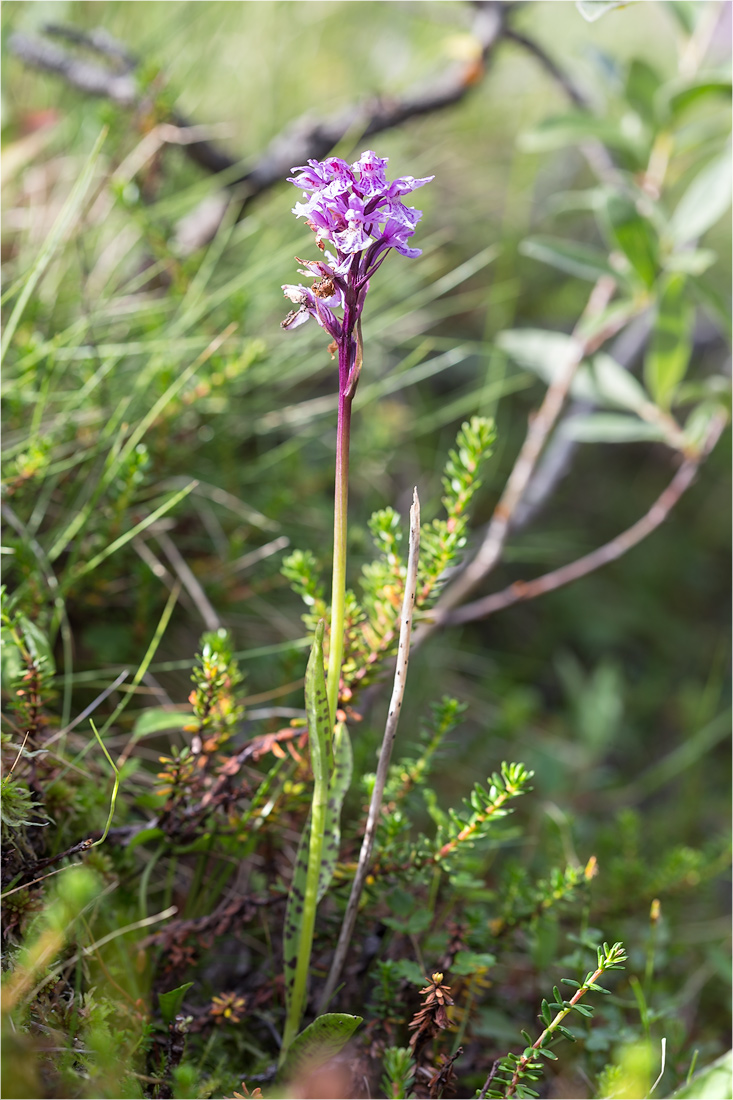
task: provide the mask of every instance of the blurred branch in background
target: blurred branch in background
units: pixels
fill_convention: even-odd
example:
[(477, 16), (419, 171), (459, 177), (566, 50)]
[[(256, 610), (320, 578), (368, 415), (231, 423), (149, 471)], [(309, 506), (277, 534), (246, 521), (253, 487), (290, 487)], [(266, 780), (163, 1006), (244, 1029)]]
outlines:
[(486, 617), (515, 603), (541, 596), (579, 579), (619, 558), (656, 530), (666, 519), (670, 512), (693, 482), (701, 464), (713, 449), (726, 425), (727, 417), (725, 413), (720, 413), (711, 420), (704, 442), (698, 453), (683, 462), (671, 482), (643, 517), (608, 543), (572, 563), (529, 582), (517, 581), (505, 589), (451, 611), (447, 610), (438, 622), (445, 625), (455, 625)]
[[(413, 119), (457, 105), (484, 80), (494, 49), (503, 42), (513, 42), (534, 57), (578, 109), (592, 111), (592, 102), (575, 80), (532, 38), (511, 28), (509, 21), (521, 6), (494, 0), (473, 0), (470, 33), (475, 43), (472, 58), (449, 65), (440, 78), (401, 95), (380, 95), (359, 101), (330, 117), (318, 119), (308, 112), (292, 122), (272, 140), (263, 153), (255, 157), (253, 166), (240, 174), (235, 172), (226, 183), (226, 191), (235, 193), (240, 217), (252, 200), (287, 177), (295, 165), (327, 156), (346, 136), (355, 144)], [(148, 111), (154, 106), (155, 90), (144, 94), (134, 74), (140, 63), (127, 48), (102, 29), (84, 32), (72, 27), (49, 24), (45, 27), (46, 38), (18, 31), (9, 37), (9, 51), (32, 68), (54, 73), (85, 94), (106, 98), (127, 110)], [(232, 173), (241, 162), (205, 137), (206, 130), (178, 112), (170, 109), (157, 133), (158, 145), (178, 144), (195, 164), (212, 173)], [(185, 255), (198, 250), (214, 238), (230, 202), (225, 192), (216, 198), (210, 196), (179, 223), (176, 236), (179, 252)], [(614, 162), (599, 141), (587, 141), (582, 150), (599, 179), (615, 177)], [(59, 37), (110, 62), (105, 64), (65, 50), (52, 40)]]
[[(274, 138), (250, 169), (228, 181), (227, 189), (236, 193), (242, 213), (252, 199), (287, 177), (295, 165), (327, 156), (347, 134), (358, 142), (413, 119), (457, 104), (483, 79), (491, 53), (505, 32), (508, 5), (494, 0), (479, 0), (473, 4), (472, 35), (475, 40), (475, 55), (470, 61), (452, 64), (440, 78), (403, 95), (375, 96), (352, 105), (330, 118), (316, 119), (305, 113)], [(9, 38), (10, 51), (31, 67), (57, 74), (81, 92), (106, 98), (128, 109), (143, 110), (152, 106), (148, 96), (141, 93), (133, 74), (138, 63), (123, 45), (103, 31), (84, 32), (51, 24), (44, 27), (47, 37), (62, 38), (115, 63), (115, 68), (70, 53), (46, 38), (17, 31)], [(183, 252), (195, 251), (213, 239), (229, 201), (223, 197), (216, 210), (209, 200), (186, 218), (177, 236)], [(208, 171), (218, 173), (234, 169), (239, 162), (207, 140), (180, 141), (192, 161)], [(167, 121), (182, 130), (193, 127), (194, 123), (172, 110)]]
[(436, 610), (433, 622), (440, 624), (450, 609), (458, 605), (463, 599), (496, 564), (501, 556), (514, 514), (533, 475), (538, 459), (563, 407), (574, 376), (583, 361), (629, 321), (629, 313), (616, 313), (598, 326), (598, 319), (603, 318), (616, 288), (613, 279), (600, 278), (590, 296), (585, 310), (573, 333), (570, 354), (548, 388), (540, 408), (531, 418), (526, 438), (478, 551), (447, 591)]

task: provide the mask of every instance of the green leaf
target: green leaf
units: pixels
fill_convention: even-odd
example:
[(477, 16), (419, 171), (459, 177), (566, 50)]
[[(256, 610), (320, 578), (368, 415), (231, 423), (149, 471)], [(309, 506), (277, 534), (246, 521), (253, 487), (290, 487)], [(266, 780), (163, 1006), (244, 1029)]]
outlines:
[[(607, 405), (638, 410), (650, 400), (640, 383), (609, 356), (600, 352), (594, 358), (591, 365), (583, 364), (575, 373), (569, 390), (575, 399), (598, 405)], [(535, 329), (505, 330), (497, 337), (497, 345), (521, 366), (534, 372), (549, 384), (573, 355), (576, 346), (572, 337), (565, 334)]]
[(694, 33), (700, 13), (700, 7), (699, 0), (666, 0), (664, 5), (666, 12), (676, 20), (678, 27), (684, 35), (690, 36)]
[(730, 340), (733, 327), (733, 315), (731, 311), (731, 304), (729, 296), (722, 291), (715, 279), (691, 276), (688, 281), (692, 293), (699, 304), (704, 308), (719, 327), (722, 333)]
[(342, 1013), (327, 1013), (318, 1017), (296, 1037), (291, 1046), (286, 1059), (278, 1075), (280, 1079), (294, 1079), (305, 1071), (321, 1065), (337, 1055), (363, 1020), (363, 1017)]
[(330, 779), (322, 860), (319, 878), (318, 901), (322, 899), (332, 879), (339, 853), (340, 841), (340, 814), (344, 799), (350, 787), (353, 771), (353, 754), (349, 734), (345, 723), (338, 723), (335, 729), (333, 747), (333, 768)]
[(671, 253), (664, 262), (665, 271), (696, 275), (703, 274), (717, 260), (717, 254), (709, 249), (691, 249)]
[(299, 841), (286, 907), (283, 935), (283, 955), (286, 999), (289, 1003), (294, 983), (300, 942), (300, 936), (307, 877), (311, 822), (309, 816)]
[(162, 1017), (165, 1023), (169, 1024), (173, 1022), (180, 1011), (186, 992), (193, 986), (194, 982), (187, 982), (173, 990), (158, 995), (159, 1004)]
[(731, 203), (731, 196), (733, 169), (730, 152), (728, 148), (723, 154), (712, 161), (694, 178), (675, 209), (669, 224), (669, 233), (674, 243), (680, 246), (701, 236), (724, 215)]
[(142, 713), (136, 720), (133, 730), (133, 739), (138, 739), (163, 730), (180, 730), (196, 721), (195, 717), (190, 712), (184, 713), (171, 711), (163, 708), (150, 708)]
[[(328, 784), (328, 774), (331, 736), (330, 717), (323, 666), (323, 651), (322, 644), (324, 625), (322, 619), (316, 628), (313, 644), (306, 671), (305, 695), (311, 763), (316, 788)], [(289, 1006), (292, 997), (299, 954), (301, 950), (301, 930), (307, 881), (311, 838), (312, 819), (308, 819), (300, 839), (286, 909), (283, 937), (284, 967), (286, 999)]]
[(191, 480), (184, 488), (173, 494), (158, 507), (135, 526), (126, 530), (116, 539), (93, 557), (78, 564), (64, 584), (69, 587), (83, 576), (95, 570), (106, 559), (124, 546), (149, 527), (186, 497), (199, 483), (195, 480)]
[(692, 347), (692, 332), (694, 321), (694, 308), (687, 297), (685, 276), (673, 273), (663, 280), (657, 307), (657, 316), (644, 362), (644, 376), (647, 387), (655, 402), (666, 409), (671, 403), (675, 390), (686, 374)]
[(656, 114), (655, 103), (655, 97), (661, 83), (659, 75), (649, 64), (642, 60), (636, 58), (631, 61), (627, 76), (625, 90), (626, 100), (642, 118), (651, 123), (655, 121)]
[(53, 675), (55, 671), (55, 665), (52, 648), (47, 637), (34, 621), (20, 613), (15, 616), (15, 623), (22, 633), (27, 648), (33, 659), (44, 665), (44, 674)]
[(628, 0), (576, 0), (576, 8), (587, 22), (591, 23), (596, 21), (610, 11), (620, 7), (628, 6)]
[(675, 80), (661, 89), (658, 97), (662, 111), (669, 116), (676, 122), (683, 113), (692, 105), (708, 98), (719, 97), (729, 101), (731, 94), (731, 81), (730, 76), (723, 75), (712, 79), (710, 73), (693, 82)]
[(658, 265), (658, 252), (656, 236), (650, 221), (640, 213), (636, 203), (627, 195), (616, 191), (607, 191), (604, 202), (599, 211), (600, 220), (612, 245), (621, 250), (644, 285), (651, 288), (656, 278)]
[(521, 1100), (537, 1100), (539, 1094), (531, 1088), (520, 1083), (517, 1083), (515, 1095)]
[(432, 921), (432, 915), (428, 909), (420, 908), (411, 913), (408, 917), (393, 918), (384, 916), (383, 923), (397, 932), (409, 935), (418, 935), (427, 930)]
[(548, 214), (554, 215), (581, 212), (595, 212), (605, 192), (604, 188), (598, 187), (571, 191), (560, 191), (548, 197), (546, 201), (546, 209)]
[(495, 963), (496, 959), (496, 955), (491, 955), (487, 952), (458, 952), (455, 958), (450, 969), (451, 974), (467, 975), (472, 975), (479, 970), (490, 970)]
[(24, 668), (23, 658), (9, 628), (3, 626), (0, 630), (0, 682), (7, 687), (23, 674)]
[(643, 150), (642, 134), (637, 135), (627, 132), (613, 120), (578, 111), (549, 117), (542, 121), (533, 129), (521, 135), (518, 140), (519, 148), (526, 152), (536, 153), (553, 152), (568, 146), (592, 140), (596, 140), (611, 148), (619, 150), (638, 158)]
[(414, 896), (397, 886), (387, 895), (384, 899), (391, 912), (398, 917), (406, 917), (415, 909), (415, 900)]
[(592, 361), (592, 375), (600, 395), (607, 403), (637, 412), (649, 403), (649, 396), (634, 376), (606, 353), (598, 353)]
[[(532, 371), (549, 384), (553, 381), (559, 372), (575, 354), (577, 345), (572, 337), (564, 333), (530, 328), (507, 330), (499, 334), (496, 343), (504, 351), (520, 366)], [(588, 391), (579, 392), (577, 386), (571, 390), (574, 396), (592, 398)]]
[(733, 1051), (728, 1051), (712, 1063), (699, 1071), (684, 1085), (673, 1093), (671, 1100), (729, 1100), (731, 1093), (731, 1075), (733, 1071)]
[(684, 426), (684, 434), (687, 445), (693, 450), (699, 450), (707, 436), (708, 430), (713, 417), (718, 416), (724, 407), (720, 401), (711, 400), (703, 402), (691, 411)]
[(33, 263), (26, 277), (21, 291), (10, 316), (5, 325), (0, 346), (0, 360), (3, 360), (24, 310), (56, 251), (79, 214), (87, 191), (94, 178), (97, 160), (108, 131), (104, 128), (100, 133), (90, 155)]
[(564, 435), (579, 442), (594, 443), (623, 443), (637, 441), (656, 441), (666, 439), (663, 430), (658, 425), (646, 422), (632, 416), (608, 413), (593, 414), (573, 417), (565, 421), (561, 429)]
[(152, 840), (162, 839), (165, 835), (162, 829), (155, 827), (144, 829), (134, 835), (126, 845), (127, 852)]
[(542, 236), (525, 239), (519, 248), (521, 254), (546, 264), (573, 276), (594, 282), (603, 275), (616, 276), (604, 252), (585, 244)]
[(306, 671), (305, 684), (305, 699), (311, 762), (315, 785), (325, 784), (327, 790), (333, 757), (331, 718), (325, 688), (325, 681), (323, 659), (323, 638), (325, 623), (321, 620), (315, 630), (313, 643)]
[(401, 978), (417, 986), (424, 986), (426, 982), (426, 977), (416, 962), (410, 959), (401, 959), (394, 963), (394, 973)]

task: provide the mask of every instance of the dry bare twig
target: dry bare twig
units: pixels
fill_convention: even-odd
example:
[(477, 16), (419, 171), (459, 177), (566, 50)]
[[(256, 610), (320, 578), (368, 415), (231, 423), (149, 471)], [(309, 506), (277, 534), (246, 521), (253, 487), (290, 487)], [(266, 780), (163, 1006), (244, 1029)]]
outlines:
[(396, 667), (392, 694), (359, 859), (337, 945), (326, 984), (321, 997), (320, 1012), (324, 1012), (339, 979), (350, 946), (359, 903), (370, 865), (386, 781), (404, 693), (409, 659), (412, 622), (416, 592), (420, 539), (420, 505), (416, 487), (410, 512), (409, 547)]
[(704, 443), (697, 454), (686, 459), (678, 469), (673, 479), (642, 518), (604, 545), (571, 563), (529, 582), (517, 581), (505, 589), (468, 604), (445, 615), (442, 621), (443, 625), (454, 625), (486, 617), (515, 603), (538, 597), (579, 579), (621, 557), (660, 526), (692, 483), (700, 466), (715, 446), (727, 422), (727, 414), (722, 411), (712, 418)]
[[(250, 169), (228, 180), (227, 188), (235, 191), (242, 213), (251, 200), (286, 177), (295, 165), (326, 156), (347, 134), (363, 140), (415, 118), (458, 104), (484, 77), (489, 56), (504, 34), (507, 6), (499, 0), (480, 0), (473, 4), (472, 34), (476, 42), (476, 56), (471, 61), (451, 64), (442, 75), (402, 95), (384, 95), (364, 99), (327, 118), (317, 119), (306, 113), (277, 134)], [(51, 25), (44, 28), (47, 35), (64, 38), (106, 58), (127, 58), (124, 71), (70, 53), (47, 38), (16, 31), (9, 39), (9, 51), (31, 67), (56, 74), (83, 93), (107, 98), (126, 109), (139, 109), (145, 105), (131, 69), (137, 64), (125, 48), (101, 30), (86, 34), (75, 29)], [(182, 145), (187, 156), (208, 172), (219, 173), (233, 169), (240, 162), (204, 138), (186, 143), (179, 132), (194, 125), (175, 111), (168, 117), (173, 126), (168, 136)], [(178, 236), (191, 248), (203, 246), (215, 234), (220, 217), (207, 206), (198, 237), (189, 224)], [(166, 134), (160, 129), (155, 138), (165, 140)]]
[(595, 285), (582, 316), (574, 330), (571, 351), (562, 369), (558, 370), (547, 390), (540, 407), (530, 420), (527, 435), (487, 529), (486, 533), (474, 557), (446, 590), (431, 615), (416, 631), (416, 643), (446, 621), (449, 614), (497, 564), (505, 544), (515, 512), (523, 498), (542, 451), (562, 409), (576, 372), (583, 361), (629, 321), (629, 313), (621, 312), (611, 316), (602, 326), (594, 323), (606, 310), (615, 289), (615, 280), (604, 275)]

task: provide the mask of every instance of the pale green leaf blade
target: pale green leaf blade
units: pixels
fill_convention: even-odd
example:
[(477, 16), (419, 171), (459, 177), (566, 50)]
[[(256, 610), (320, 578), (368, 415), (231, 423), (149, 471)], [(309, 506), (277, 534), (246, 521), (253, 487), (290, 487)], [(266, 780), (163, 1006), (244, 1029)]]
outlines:
[(587, 22), (591, 23), (596, 21), (609, 12), (617, 8), (628, 6), (629, 0), (576, 0), (576, 7), (579, 12)]
[(665, 270), (669, 272), (678, 272), (691, 275), (701, 275), (717, 260), (717, 254), (709, 249), (689, 249), (676, 252), (667, 257), (664, 263)]
[(548, 384), (552, 382), (557, 373), (574, 353), (576, 344), (572, 337), (564, 333), (540, 329), (528, 328), (504, 330), (497, 338), (496, 344), (520, 366), (538, 375)]
[(719, 285), (718, 280), (709, 277), (691, 276), (689, 280), (690, 289), (698, 304), (704, 308), (724, 335), (730, 342), (733, 337), (733, 317), (730, 298)]
[(731, 193), (733, 182), (733, 166), (730, 150), (726, 149), (724, 153), (712, 161), (695, 177), (675, 209), (669, 224), (669, 231), (674, 244), (681, 245), (700, 237), (725, 214), (731, 202)]
[(658, 246), (655, 233), (651, 222), (641, 214), (637, 205), (630, 196), (617, 191), (608, 191), (603, 204), (599, 211), (600, 219), (612, 247), (620, 249), (626, 257), (635, 273), (646, 287), (651, 287), (657, 277), (658, 263)]
[(164, 993), (158, 993), (159, 1004), (163, 1020), (167, 1025), (174, 1021), (176, 1016), (180, 1011), (186, 992), (193, 986), (194, 982), (187, 982), (177, 988)]
[(682, 274), (673, 274), (666, 277), (662, 286), (657, 308), (657, 316), (644, 363), (644, 377), (646, 385), (655, 402), (664, 408), (669, 407), (676, 389), (686, 374), (691, 352), (694, 309), (686, 294), (686, 280)]
[(349, 734), (345, 723), (338, 723), (334, 734), (333, 755), (333, 768), (330, 781), (323, 854), (319, 878), (318, 901), (322, 899), (332, 879), (338, 857), (340, 844), (340, 814), (344, 799), (349, 789), (353, 772), (353, 754)]
[(652, 126), (656, 124), (656, 98), (660, 83), (660, 77), (654, 68), (645, 61), (639, 58), (633, 58), (628, 68), (625, 86), (625, 99), (638, 115)]
[(698, 451), (704, 444), (707, 438), (711, 422), (725, 411), (725, 407), (721, 401), (709, 400), (701, 403), (691, 411), (684, 426), (684, 436), (687, 446), (693, 451)]
[(47, 636), (35, 622), (20, 612), (17, 616), (17, 623), (23, 633), (24, 640), (29, 652), (35, 661), (43, 663), (46, 673), (52, 676), (55, 672), (55, 663), (52, 649)]
[(125, 532), (91, 559), (80, 564), (73, 573), (67, 584), (77, 581), (80, 577), (92, 572), (105, 560), (140, 534), (173, 508), (182, 500), (199, 484), (194, 480), (189, 483), (182, 489), (168, 498), (156, 509), (137, 524)]
[(136, 740), (164, 730), (181, 730), (196, 721), (191, 713), (183, 713), (162, 708), (149, 708), (136, 719), (133, 730), (133, 738)]
[(295, 977), (300, 940), (300, 932), (305, 896), (311, 823), (309, 817), (302, 832), (298, 846), (286, 907), (283, 936), (283, 951), (286, 1007), (290, 1005)]
[(657, 441), (665, 438), (662, 428), (655, 424), (649, 423), (628, 415), (608, 413), (598, 413), (569, 418), (563, 425), (561, 429), (564, 435), (579, 442), (594, 443), (623, 443), (637, 441)]
[(327, 1013), (318, 1017), (294, 1040), (279, 1075), (283, 1079), (294, 1079), (305, 1071), (321, 1065), (337, 1055), (348, 1041), (362, 1021), (363, 1017), (342, 1013)]
[(651, 400), (643, 387), (632, 374), (606, 353), (598, 353), (594, 358), (592, 364), (593, 376), (599, 393), (605, 403), (638, 412)]
[(684, 1085), (672, 1094), (672, 1100), (729, 1100), (732, 1094), (731, 1089), (731, 1076), (733, 1072), (733, 1051), (728, 1051), (715, 1061), (698, 1072)]
[(80, 210), (85, 195), (94, 176), (97, 161), (107, 133), (106, 127), (101, 132), (83, 169), (31, 268), (3, 332), (0, 348), (0, 360), (4, 359), (7, 350), (25, 308), (54, 254)]
[(599, 249), (574, 241), (568, 241), (542, 236), (536, 236), (525, 240), (520, 246), (519, 250), (521, 254), (546, 264), (573, 276), (594, 282), (603, 275), (616, 276), (605, 254)]
[(519, 147), (523, 152), (536, 153), (553, 152), (557, 150), (591, 140), (597, 140), (609, 147), (638, 157), (641, 151), (641, 134), (628, 133), (614, 120), (599, 117), (586, 112), (577, 111), (546, 118), (531, 130), (520, 135), (518, 142)]
[[(317, 626), (306, 671), (305, 686), (306, 715), (308, 724), (311, 765), (315, 784), (328, 783), (329, 758), (331, 754), (331, 737), (330, 714), (326, 690), (323, 661), (323, 642), (324, 624), (322, 619)], [(290, 1007), (301, 943), (301, 930), (306, 890), (312, 821), (309, 816), (300, 839), (286, 910), (283, 940), (286, 1004)]]
[(686, 80), (681, 82), (677, 80), (660, 89), (659, 97), (663, 102), (667, 113), (676, 121), (689, 107), (706, 99), (717, 98), (730, 101), (731, 92), (731, 80), (729, 75), (722, 75), (717, 77), (706, 74), (691, 82)]
[[(533, 372), (549, 385), (572, 357), (576, 355), (577, 342), (567, 334), (537, 329), (515, 329), (502, 332), (497, 338), (497, 345), (504, 351), (520, 366)], [(572, 380), (570, 390), (575, 399), (598, 403), (600, 399), (589, 369), (584, 364), (576, 372)]]
[(314, 639), (306, 671), (305, 684), (305, 700), (311, 762), (315, 785), (329, 782), (329, 764), (332, 758), (332, 731), (329, 707), (327, 698), (323, 659), (323, 645), (324, 623), (321, 619), (315, 630)]

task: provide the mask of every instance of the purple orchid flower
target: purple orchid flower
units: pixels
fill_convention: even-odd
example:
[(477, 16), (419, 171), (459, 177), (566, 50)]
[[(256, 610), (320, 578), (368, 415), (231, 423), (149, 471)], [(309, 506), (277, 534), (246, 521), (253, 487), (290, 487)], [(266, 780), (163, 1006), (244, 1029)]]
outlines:
[[(326, 695), (329, 724), (332, 730), (343, 717), (339, 705), (346, 627), (347, 538), (351, 411), (362, 362), (361, 318), (369, 282), (392, 248), (410, 258), (421, 254), (408, 244), (422, 213), (403, 204), (401, 198), (435, 177), (418, 179), (408, 176), (389, 182), (385, 174), (386, 160), (367, 150), (354, 165), (333, 157), (294, 169), (290, 181), (303, 190), (303, 201), (297, 203), (292, 211), (310, 225), (323, 258), (300, 261), (299, 273), (314, 280), (311, 285), (284, 285), (282, 290), (295, 306), (282, 323), (285, 329), (295, 328), (311, 317), (332, 337), (331, 354), (338, 352), (339, 385), (334, 478), (334, 527), (331, 604)], [(291, 984), (287, 986), (287, 1016), (281, 1051), (282, 1062), (299, 1029), (306, 1000), (306, 987), (313, 942), (317, 900), (317, 889), (326, 826), (325, 813), (316, 814), (316, 795), (314, 791), (303, 916), (297, 944), (297, 963)], [(311, 745), (321, 742), (321, 751), (326, 753), (322, 731), (310, 729)], [(313, 657), (322, 670), (323, 655), (314, 641)], [(317, 637), (323, 638), (323, 620), (317, 628)], [(315, 781), (323, 789), (323, 777)], [(310, 691), (306, 688), (307, 709)]]
[(380, 158), (372, 151), (366, 151), (352, 166), (335, 156), (322, 161), (310, 160), (307, 165), (292, 169), (295, 175), (288, 180), (303, 190), (304, 200), (295, 204), (292, 211), (299, 217), (304, 217), (316, 236), (316, 244), (325, 256), (323, 260), (303, 261), (298, 273), (316, 279), (310, 287), (300, 284), (282, 286), (284, 294), (296, 305), (281, 324), (286, 329), (295, 328), (311, 317), (332, 337), (331, 351), (339, 353), (339, 393), (343, 396), (353, 397), (361, 364), (360, 322), (369, 282), (392, 248), (409, 259), (419, 256), (422, 250), (408, 246), (408, 241), (422, 215), (421, 211), (403, 204), (401, 198), (432, 180), (434, 176), (418, 179), (408, 176), (389, 182), (385, 174), (386, 158)]

